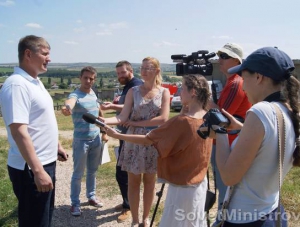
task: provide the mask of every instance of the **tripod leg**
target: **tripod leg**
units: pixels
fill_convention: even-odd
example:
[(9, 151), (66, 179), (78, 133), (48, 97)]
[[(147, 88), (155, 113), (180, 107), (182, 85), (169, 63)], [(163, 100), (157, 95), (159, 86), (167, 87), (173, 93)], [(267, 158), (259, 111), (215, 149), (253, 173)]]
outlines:
[(210, 227), (210, 222), (209, 215), (209, 211), (207, 211), (206, 215), (207, 223), (207, 227)]
[(161, 198), (163, 194), (164, 186), (165, 188), (165, 183), (163, 183), (159, 192), (158, 192), (155, 194), (159, 197), (158, 198), (155, 208), (154, 212), (152, 216), (150, 227), (154, 226), (153, 225), (153, 224), (156, 214), (160, 201)]

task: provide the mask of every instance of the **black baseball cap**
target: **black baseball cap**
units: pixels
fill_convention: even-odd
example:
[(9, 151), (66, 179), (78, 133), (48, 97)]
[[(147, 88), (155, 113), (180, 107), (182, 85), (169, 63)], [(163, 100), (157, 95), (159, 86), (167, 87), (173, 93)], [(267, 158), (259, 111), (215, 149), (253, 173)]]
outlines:
[(250, 70), (259, 73), (264, 76), (268, 77), (276, 81), (281, 81), (287, 79), (291, 76), (291, 73), (295, 68), (294, 64), (290, 57), (284, 52), (275, 47), (265, 47), (257, 50), (250, 54), (242, 63), (243, 64), (228, 69), (228, 73), (233, 74), (237, 73), (240, 75), (243, 70)]

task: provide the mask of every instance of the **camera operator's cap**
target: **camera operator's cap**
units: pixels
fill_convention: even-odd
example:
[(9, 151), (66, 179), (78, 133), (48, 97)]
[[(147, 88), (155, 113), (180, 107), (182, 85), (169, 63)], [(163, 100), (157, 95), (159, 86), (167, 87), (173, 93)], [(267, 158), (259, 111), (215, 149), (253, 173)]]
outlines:
[(241, 63), (242, 63), (243, 53), (242, 47), (235, 43), (229, 43), (225, 44), (220, 50), (218, 50), (217, 54), (219, 57), (219, 54), (224, 53), (228, 54), (230, 57), (238, 59), (240, 62)]
[(246, 58), (241, 65), (236, 66), (228, 69), (228, 73), (233, 74), (238, 73), (240, 76), (242, 71), (247, 69), (262, 74), (260, 75), (266, 76), (276, 81), (281, 81), (287, 79), (291, 76), (291, 72), (295, 69), (294, 64), (290, 57), (284, 52), (275, 47), (265, 47), (259, 49), (255, 51)]

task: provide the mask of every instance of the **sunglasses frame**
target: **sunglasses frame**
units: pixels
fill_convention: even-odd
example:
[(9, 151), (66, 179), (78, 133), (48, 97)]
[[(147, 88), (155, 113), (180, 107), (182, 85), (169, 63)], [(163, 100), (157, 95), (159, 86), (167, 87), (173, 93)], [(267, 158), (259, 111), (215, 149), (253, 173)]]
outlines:
[(218, 55), (219, 57), (220, 58), (224, 60), (230, 59), (233, 58), (226, 53), (223, 52)]

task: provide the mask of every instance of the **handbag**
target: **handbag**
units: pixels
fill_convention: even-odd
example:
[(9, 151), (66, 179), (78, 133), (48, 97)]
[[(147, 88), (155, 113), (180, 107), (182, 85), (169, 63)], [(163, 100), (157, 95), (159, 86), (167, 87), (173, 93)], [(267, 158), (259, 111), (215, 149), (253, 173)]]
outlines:
[(210, 190), (209, 177), (209, 169), (207, 169), (207, 187), (206, 198), (205, 205), (204, 209), (206, 213), (207, 226), (210, 226), (209, 211), (213, 206), (216, 201), (216, 184), (215, 173), (213, 174), (214, 180), (214, 192)]
[(206, 194), (205, 209), (206, 212), (210, 212), (208, 211), (212, 208), (216, 201), (216, 183), (215, 174), (213, 175), (214, 177), (214, 191), (212, 191), (210, 190), (209, 177), (209, 168), (207, 171), (207, 190)]

